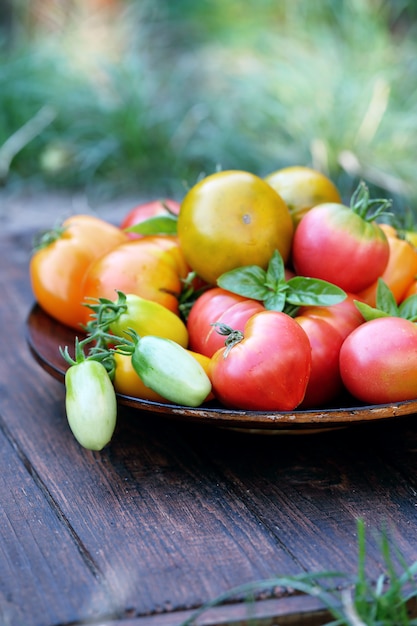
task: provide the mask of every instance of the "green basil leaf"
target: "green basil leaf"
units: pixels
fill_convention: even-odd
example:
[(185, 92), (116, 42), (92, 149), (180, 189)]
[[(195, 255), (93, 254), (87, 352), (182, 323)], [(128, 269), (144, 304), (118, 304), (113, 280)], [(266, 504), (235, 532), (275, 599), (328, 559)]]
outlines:
[(376, 308), (392, 316), (399, 316), (399, 310), (394, 296), (392, 292), (388, 286), (382, 278), (379, 278), (378, 281), (376, 295)]
[(365, 321), (368, 321), (382, 317), (389, 317), (388, 313), (380, 309), (371, 306), (363, 302), (357, 301), (355, 299), (354, 303), (356, 307), (363, 316)]
[(299, 306), (330, 306), (342, 302), (346, 297), (346, 293), (340, 288), (333, 284), (323, 280), (309, 277), (295, 276), (287, 281), (287, 287), (286, 298), (289, 303)]
[(132, 226), (125, 229), (125, 232), (130, 232), (145, 235), (177, 235), (177, 217), (173, 215), (161, 215), (152, 217)]
[(413, 322), (417, 321), (417, 294), (415, 294), (410, 296), (400, 304), (398, 311), (400, 317), (407, 319)]
[(280, 284), (284, 283), (285, 279), (285, 268), (284, 263), (282, 257), (279, 252), (275, 250), (269, 262), (268, 267), (266, 273), (265, 285), (270, 289), (275, 292), (279, 290)]
[(282, 312), (286, 304), (286, 290), (274, 292), (269, 292), (267, 296), (263, 301), (264, 306), (268, 310)]
[(250, 265), (237, 268), (224, 273), (217, 279), (217, 285), (224, 289), (242, 296), (253, 299), (262, 301), (269, 295), (269, 289), (265, 286), (266, 274), (265, 270), (255, 265)]

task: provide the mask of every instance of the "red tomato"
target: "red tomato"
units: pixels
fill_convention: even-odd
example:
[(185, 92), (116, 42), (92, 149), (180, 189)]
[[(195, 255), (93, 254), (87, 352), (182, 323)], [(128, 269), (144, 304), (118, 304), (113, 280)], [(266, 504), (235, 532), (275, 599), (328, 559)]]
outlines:
[[(150, 202), (139, 204), (129, 211), (122, 221), (120, 227), (122, 230), (128, 228), (144, 221), (150, 218), (161, 215), (167, 215), (171, 214), (178, 215), (180, 208), (180, 203), (172, 199), (167, 199), (150, 201)], [(134, 239), (143, 237), (142, 234), (129, 232), (127, 237)]]
[(398, 402), (417, 398), (417, 326), (409, 320), (397, 317), (381, 317), (364, 323), (350, 334), (343, 343), (340, 352), (340, 370), (343, 382), (346, 388), (352, 396), (368, 404), (378, 404)]
[(364, 319), (354, 303), (355, 300), (361, 300), (358, 296), (348, 293), (346, 299), (338, 304), (330, 306), (309, 306), (301, 307), (298, 312), (299, 316), (318, 317), (323, 318), (326, 322), (335, 328), (341, 335), (344, 340), (354, 329), (364, 322)]
[[(143, 298), (157, 302), (178, 314), (179, 310), (179, 297), (182, 291), (183, 281), (188, 275), (189, 269), (184, 259), (176, 238), (172, 237), (155, 236), (132, 240), (118, 246), (92, 264), (84, 278), (82, 289), (83, 299), (104, 297), (113, 300), (117, 289), (126, 294), (136, 294)], [(86, 307), (84, 323), (88, 321), (90, 311)]]
[(312, 360), (311, 372), (305, 396), (299, 407), (305, 409), (323, 406), (335, 400), (343, 390), (339, 367), (339, 354), (344, 339), (337, 329), (329, 324), (324, 318), (303, 316), (296, 316), (295, 320), (305, 331), (310, 341)]
[(283, 411), (295, 409), (303, 400), (311, 371), (311, 349), (309, 340), (304, 330), (289, 316), (280, 312), (266, 310), (252, 316), (245, 325), (240, 341), (234, 345), (225, 353), (226, 348), (221, 348), (212, 356), (209, 368), (209, 376), (212, 382), (214, 396), (226, 406), (246, 410)]
[(208, 290), (196, 300), (191, 309), (187, 322), (190, 349), (210, 357), (219, 349), (224, 347), (225, 336), (218, 333), (213, 323), (217, 322), (225, 324), (237, 330), (243, 331), (246, 321), (257, 312), (264, 310), (264, 306), (260, 302), (248, 299), (241, 296), (216, 287)]
[(81, 325), (85, 320), (85, 309), (82, 305), (82, 282), (85, 274), (90, 266), (96, 259), (127, 240), (127, 235), (117, 227), (97, 217), (88, 215), (76, 215), (65, 220), (60, 228), (49, 233), (45, 245), (36, 250), (30, 261), (30, 276), (33, 293), (40, 306), (50, 315), (62, 323), (79, 330)]
[(389, 257), (389, 244), (385, 234), (376, 222), (368, 222), (350, 208), (339, 203), (324, 203), (313, 208), (304, 216), (296, 229), (293, 241), (292, 258), (294, 268), (297, 274), (326, 280), (349, 292), (356, 293), (370, 286), (385, 270)]

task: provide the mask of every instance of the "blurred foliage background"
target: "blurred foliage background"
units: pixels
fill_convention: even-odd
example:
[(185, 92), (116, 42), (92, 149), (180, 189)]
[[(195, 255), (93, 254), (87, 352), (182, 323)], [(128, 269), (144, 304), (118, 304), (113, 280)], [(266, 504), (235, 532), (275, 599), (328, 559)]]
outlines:
[(201, 0), (5, 0), (0, 13), (0, 183), (7, 187), (83, 189), (94, 201), (129, 194), (181, 197), (200, 177), (221, 169), (244, 169), (263, 176), (289, 164), (310, 165), (329, 175), (347, 201), (360, 178), (366, 180), (373, 194), (394, 199), (396, 209), (412, 221), (417, 210), (417, 181), (415, 160), (417, 153), (417, 2), (410, 0)]

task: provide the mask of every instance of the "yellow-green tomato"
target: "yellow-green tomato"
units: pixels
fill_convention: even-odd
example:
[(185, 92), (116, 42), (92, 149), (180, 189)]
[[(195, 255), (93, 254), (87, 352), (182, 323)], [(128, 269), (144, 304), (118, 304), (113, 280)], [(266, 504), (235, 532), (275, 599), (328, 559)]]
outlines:
[(150, 335), (166, 338), (171, 340), (185, 348), (188, 344), (188, 332), (185, 324), (178, 315), (168, 309), (160, 303), (143, 298), (134, 294), (126, 294), (126, 309), (110, 326), (111, 332), (121, 337), (130, 329), (134, 330), (140, 337)]
[(282, 198), (267, 182), (250, 172), (235, 170), (218, 172), (206, 177), (189, 190), (182, 202), (178, 219), (178, 237), (183, 254), (190, 267), (207, 283), (214, 284), (221, 274), (244, 265), (257, 265), (266, 268), (274, 251), (278, 249), (285, 262), (289, 259), (293, 233), (293, 222), (288, 208)]
[(100, 362), (88, 359), (70, 366), (65, 375), (66, 397), (65, 403), (68, 422), (73, 435), (84, 448), (92, 450), (102, 450), (110, 441), (116, 426), (117, 410), (116, 394), (113, 385), (105, 368)]
[(336, 202), (340, 203), (342, 200), (338, 190), (332, 181), (325, 175), (321, 172), (312, 168), (303, 166), (289, 166), (271, 173), (265, 179), (279, 194), (283, 199), (287, 205), (296, 227), (302, 218), (312, 207), (325, 202)]

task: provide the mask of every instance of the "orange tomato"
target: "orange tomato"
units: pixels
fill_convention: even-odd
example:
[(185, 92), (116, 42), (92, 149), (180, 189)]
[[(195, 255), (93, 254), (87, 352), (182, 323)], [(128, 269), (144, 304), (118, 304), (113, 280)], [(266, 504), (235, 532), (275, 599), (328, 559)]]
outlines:
[(82, 298), (81, 286), (84, 275), (92, 262), (118, 245), (128, 240), (127, 234), (115, 226), (97, 217), (88, 215), (75, 215), (64, 221), (62, 226), (45, 234), (43, 241), (31, 257), (29, 269), (32, 291), (39, 305), (49, 314), (62, 323), (71, 327), (79, 329), (85, 318), (85, 307), (81, 306)]
[[(409, 241), (399, 237), (395, 228), (390, 225), (379, 224), (387, 236), (390, 252), (388, 263), (386, 268), (381, 277), (386, 283), (391, 290), (397, 303), (399, 303), (405, 298), (407, 291), (413, 282), (417, 274), (417, 250)], [(358, 294), (359, 298), (371, 306), (375, 306), (376, 302), (377, 281), (374, 284)]]
[[(91, 265), (84, 277), (82, 288), (82, 295), (85, 302), (90, 298), (103, 298), (114, 299), (116, 290), (120, 291), (126, 294), (135, 294), (145, 299), (157, 302), (175, 313), (179, 313), (179, 297), (181, 293), (184, 279), (188, 276), (189, 268), (185, 261), (176, 237), (150, 236), (137, 239), (130, 240), (114, 248)], [(87, 323), (90, 311), (86, 308), (84, 321)]]

